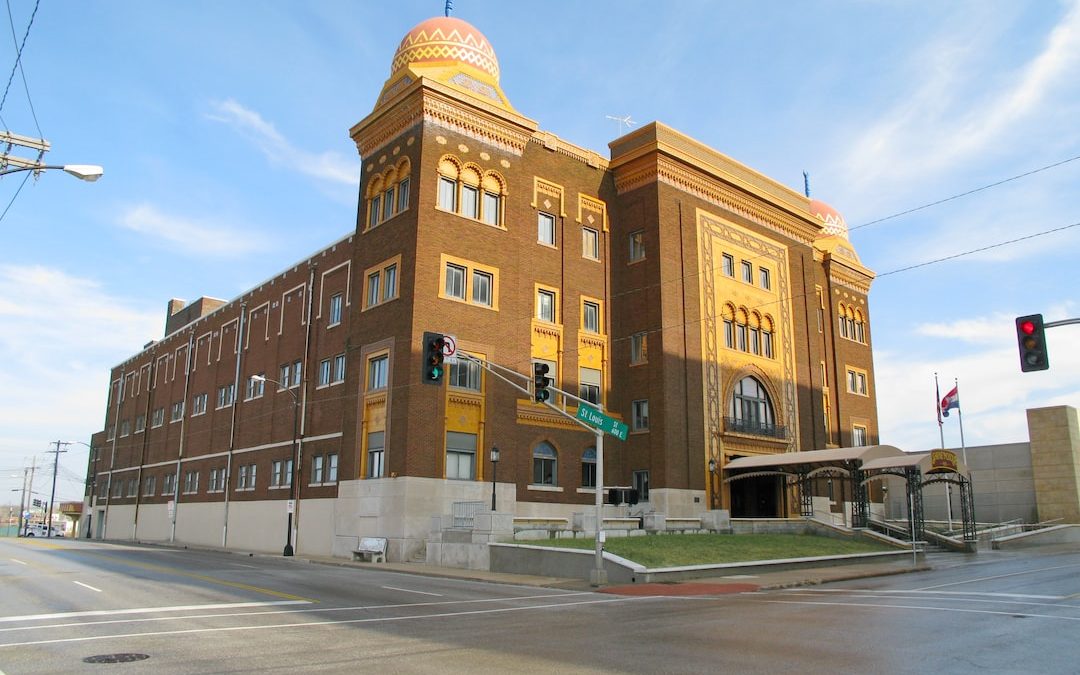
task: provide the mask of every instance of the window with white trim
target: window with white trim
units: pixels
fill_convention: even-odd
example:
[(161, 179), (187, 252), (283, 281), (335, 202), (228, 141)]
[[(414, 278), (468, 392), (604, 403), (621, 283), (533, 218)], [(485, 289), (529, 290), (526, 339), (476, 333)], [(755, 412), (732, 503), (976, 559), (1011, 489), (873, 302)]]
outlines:
[(329, 301), (328, 316), (328, 326), (335, 326), (341, 323), (342, 319), (343, 299), (343, 294), (339, 293), (332, 295)]
[(631, 426), (632, 431), (641, 431), (649, 429), (649, 407), (647, 399), (641, 399), (632, 401)]
[(543, 212), (538, 212), (538, 242), (548, 246), (556, 246), (556, 219), (554, 215)]
[(477, 446), (477, 435), (463, 432), (446, 431), (446, 479), (471, 480), (475, 478), (475, 462)]

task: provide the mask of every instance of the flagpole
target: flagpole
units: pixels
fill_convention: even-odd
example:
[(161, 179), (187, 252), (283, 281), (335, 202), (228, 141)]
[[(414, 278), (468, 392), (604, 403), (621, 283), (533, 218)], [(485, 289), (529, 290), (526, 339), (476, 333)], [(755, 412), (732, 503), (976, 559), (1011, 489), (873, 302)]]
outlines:
[[(963, 462), (967, 465), (966, 450), (962, 420), (962, 408), (958, 406), (957, 411), (959, 426)], [(954, 378), (955, 386), (958, 394), (958, 379)]]
[[(934, 373), (935, 381), (935, 387), (937, 402), (936, 406), (937, 410), (937, 417), (939, 426), (940, 448), (945, 451), (945, 446), (943, 433), (942, 402), (937, 372)], [(952, 508), (950, 483), (945, 483), (945, 493), (947, 504), (946, 512), (948, 527), (951, 534), (953, 528), (952, 517)]]

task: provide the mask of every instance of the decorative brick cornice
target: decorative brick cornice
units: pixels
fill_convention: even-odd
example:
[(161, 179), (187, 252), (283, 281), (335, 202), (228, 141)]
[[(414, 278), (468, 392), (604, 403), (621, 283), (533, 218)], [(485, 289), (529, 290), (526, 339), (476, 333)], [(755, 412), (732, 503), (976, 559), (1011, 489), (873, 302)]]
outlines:
[(805, 244), (810, 245), (818, 233), (818, 228), (807, 222), (798, 219), (785, 211), (710, 176), (663, 155), (657, 154), (634, 166), (617, 172), (615, 181), (617, 193), (621, 195), (652, 183), (663, 183), (742, 216), (771, 230)]

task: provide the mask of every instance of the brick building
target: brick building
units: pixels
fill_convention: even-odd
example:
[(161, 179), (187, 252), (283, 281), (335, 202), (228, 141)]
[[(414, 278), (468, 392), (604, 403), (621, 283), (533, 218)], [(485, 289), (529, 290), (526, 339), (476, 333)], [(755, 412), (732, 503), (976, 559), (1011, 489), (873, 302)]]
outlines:
[[(170, 301), (165, 335), (113, 369), (105, 429), (93, 437), (87, 490), (93, 537), (174, 541), (249, 550), (278, 550), (288, 541), (307, 553), (342, 555), (362, 536), (388, 537), (390, 559), (407, 558), (422, 548), (431, 516), (450, 512), (453, 503), (486, 501), (495, 488), (501, 509), (523, 517), (567, 517), (595, 499), (596, 459), (593, 435), (468, 361), (452, 364), (438, 387), (423, 382), (420, 364), (425, 330), (452, 334), (460, 350), (525, 375), (537, 361), (548, 364), (556, 386), (598, 404), (631, 427), (626, 442), (610, 439), (604, 461), (605, 484), (636, 486), (643, 500), (635, 509), (692, 517), (709, 508), (728, 508), (736, 516), (777, 516), (796, 511), (782, 485), (770, 477), (723, 484), (724, 463), (737, 456), (877, 443), (877, 429), (867, 296), (873, 274), (859, 263), (839, 213), (657, 122), (612, 141), (609, 157), (569, 144), (514, 109), (500, 87), (497, 55), (479, 30), (456, 18), (435, 18), (419, 24), (403, 38), (372, 112), (350, 130), (363, 162), (355, 232), (232, 300)], [(488, 449), (502, 449), (494, 489)], [(574, 414), (577, 402), (557, 396), (552, 403)]]

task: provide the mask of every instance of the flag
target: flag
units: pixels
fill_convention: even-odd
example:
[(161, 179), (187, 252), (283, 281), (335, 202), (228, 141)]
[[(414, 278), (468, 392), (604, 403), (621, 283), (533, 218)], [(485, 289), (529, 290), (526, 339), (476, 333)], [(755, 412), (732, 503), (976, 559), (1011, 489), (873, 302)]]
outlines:
[(958, 386), (954, 386), (952, 390), (947, 393), (945, 397), (940, 400), (940, 412), (942, 416), (947, 417), (949, 416), (949, 410), (954, 409), (959, 409)]
[(939, 430), (943, 423), (942, 414), (942, 409), (940, 403), (941, 399), (940, 394), (940, 390), (937, 379), (937, 375), (935, 372), (935, 410), (937, 418), (937, 422), (939, 425)]

